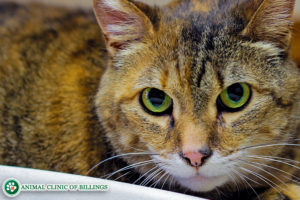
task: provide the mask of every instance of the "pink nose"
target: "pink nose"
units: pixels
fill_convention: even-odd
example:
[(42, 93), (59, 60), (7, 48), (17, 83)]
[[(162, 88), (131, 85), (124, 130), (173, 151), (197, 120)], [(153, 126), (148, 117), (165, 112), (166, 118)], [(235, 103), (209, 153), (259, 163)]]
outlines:
[(198, 152), (190, 152), (183, 154), (183, 158), (187, 160), (189, 163), (191, 165), (195, 167), (197, 167), (201, 166), (202, 160), (202, 159), (204, 156), (204, 155)]
[(181, 157), (185, 160), (186, 160), (188, 164), (194, 167), (198, 167), (203, 165), (206, 160), (212, 155), (212, 151), (208, 148), (203, 148), (203, 149), (196, 151), (189, 152), (185, 153), (181, 153)]

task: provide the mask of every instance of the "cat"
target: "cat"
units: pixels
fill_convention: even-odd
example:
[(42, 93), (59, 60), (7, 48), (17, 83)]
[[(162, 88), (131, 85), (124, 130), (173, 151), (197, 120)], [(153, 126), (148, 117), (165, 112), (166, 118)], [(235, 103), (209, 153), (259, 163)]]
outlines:
[(289, 50), (294, 0), (177, 0), (163, 7), (156, 7), (129, 0), (94, 0), (94, 12), (44, 6), (36, 4), (22, 5), (0, 2), (0, 164), (50, 170), (111, 179), (181, 192), (213, 199), (263, 199), (267, 200), (300, 199), (299, 173), (300, 151), (299, 133), (300, 77), (299, 70), (291, 59)]

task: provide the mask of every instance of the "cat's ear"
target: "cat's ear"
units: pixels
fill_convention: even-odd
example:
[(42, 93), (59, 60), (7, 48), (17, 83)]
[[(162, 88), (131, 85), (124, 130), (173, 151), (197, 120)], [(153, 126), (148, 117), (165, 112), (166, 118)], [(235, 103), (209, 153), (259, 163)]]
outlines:
[(291, 36), (291, 30), (292, 20), (291, 20), (295, 3), (295, 0), (265, 0), (261, 1), (253, 0), (256, 4), (260, 3), (258, 7), (252, 16), (246, 28), (242, 31), (242, 35), (249, 37), (254, 40), (259, 41), (267, 41), (275, 43), (279, 47), (286, 49), (289, 47)]
[(94, 11), (98, 22), (103, 32), (106, 43), (107, 49), (110, 55), (110, 56), (114, 56), (118, 51), (125, 48), (132, 43), (140, 41), (146, 35), (153, 34), (153, 26), (149, 18), (134, 4), (126, 0), (94, 0)]

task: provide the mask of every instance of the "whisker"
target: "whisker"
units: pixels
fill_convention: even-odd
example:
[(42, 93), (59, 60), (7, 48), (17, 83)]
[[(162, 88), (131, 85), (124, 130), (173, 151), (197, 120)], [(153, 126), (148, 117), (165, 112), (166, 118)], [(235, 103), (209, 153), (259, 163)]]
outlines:
[(126, 170), (131, 169), (135, 167), (142, 166), (153, 163), (153, 162), (152, 158), (151, 160), (143, 161), (129, 165), (118, 170), (107, 175), (102, 176), (101, 178), (109, 179), (109, 178), (118, 173)]
[[(174, 176), (172, 176), (171, 179), (169, 187), (169, 190), (172, 191), (172, 184), (174, 189), (175, 188), (175, 184), (176, 184)], [(174, 185), (173, 186), (173, 184), (174, 184)]]
[(247, 155), (249, 156), (244, 156), (247, 157), (257, 159), (263, 159), (272, 161), (282, 163), (288, 165), (297, 169), (300, 169), (300, 167), (294, 165), (289, 163), (283, 162), (283, 161), (270, 158), (268, 158), (257, 156), (251, 156)]
[[(249, 178), (248, 177), (243, 175), (237, 171), (231, 168), (231, 171), (232, 169), (234, 174), (235, 172), (237, 176), (241, 178), (241, 180), (245, 182), (252, 190), (258, 198), (258, 200), (261, 200), (258, 194), (255, 190), (251, 185), (245, 178), (250, 179), (252, 182), (253, 180)], [(255, 180), (254, 182), (256, 182)]]
[(170, 175), (171, 174), (167, 173), (168, 175), (165, 179), (161, 187), (161, 189), (163, 189), (165, 184), (170, 177)]
[(218, 194), (219, 198), (218, 196), (218, 199), (221, 199), (222, 195), (219, 189), (216, 187), (215, 189)]
[(276, 146), (291, 146), (300, 147), (300, 144), (284, 143), (264, 143), (266, 144), (262, 144), (250, 146), (239, 148), (238, 147), (237, 151), (249, 149), (253, 149), (262, 148)]
[(160, 171), (147, 182), (144, 186), (148, 185), (150, 183), (158, 176), (165, 171), (162, 169), (160, 170), (162, 171)]
[(88, 171), (86, 174), (87, 175), (92, 171), (98, 167), (102, 164), (113, 159), (127, 156), (136, 156), (151, 155), (159, 155), (155, 153), (149, 153), (139, 152), (135, 152), (133, 153), (129, 153), (121, 154), (114, 156), (108, 158), (102, 161), (101, 161), (95, 165), (89, 170)]
[[(241, 172), (235, 171), (237, 172), (245, 178), (250, 181), (253, 182), (258, 185), (262, 185), (261, 184), (254, 180), (250, 178), (245, 174), (244, 174)], [(240, 168), (242, 167), (238, 165), (234, 165), (237, 166), (239, 168)], [(233, 169), (232, 168), (232, 170), (233, 170)]]
[(185, 194), (189, 191), (189, 187), (188, 189), (187, 187), (183, 193), (184, 194)]
[[(291, 176), (296, 179), (300, 181), (300, 178), (292, 174), (282, 170), (278, 168), (267, 165), (262, 163), (257, 162), (247, 161), (253, 163), (266, 167), (279, 171), (290, 176)], [(300, 183), (296, 181), (295, 181), (295, 182)], [(281, 175), (283, 176), (282, 173)], [(295, 180), (291, 180), (293, 181)]]
[(227, 174), (235, 185), (236, 188), (238, 192), (238, 195), (240, 195), (240, 189), (234, 177), (234, 176), (231, 175), (233, 174), (229, 173)]
[(124, 173), (126, 174), (121, 175), (115, 179), (113, 180), (116, 181), (121, 178), (129, 174), (130, 172), (131, 174), (130, 170), (129, 172)]
[[(237, 160), (239, 160), (250, 166), (255, 167), (255, 168), (260, 170), (268, 174), (273, 177), (286, 186), (288, 185), (282, 181), (282, 180), (275, 176), (271, 173), (265, 170), (264, 169), (253, 164), (251, 164), (244, 160), (240, 159)], [(280, 187), (279, 187), (282, 191), (284, 189)]]
[(284, 160), (286, 161), (295, 163), (300, 164), (300, 161), (298, 161), (286, 158), (274, 156), (266, 156), (260, 155), (258, 156), (269, 158), (279, 159)]
[(164, 172), (164, 170), (160, 168), (154, 172), (156, 172), (157, 173), (152, 173), (153, 175), (148, 177), (149, 178), (150, 177), (150, 179), (146, 180), (148, 181), (143, 184), (141, 184), (139, 185), (145, 186), (149, 184), (154, 178), (155, 180), (155, 176), (156, 177), (163, 172)]
[(156, 166), (152, 168), (139, 177), (136, 181), (133, 182), (133, 184), (135, 184), (141, 179), (149, 173), (155, 169), (159, 168), (160, 167)]
[[(262, 175), (259, 174), (251, 170), (247, 169), (243, 167), (240, 167), (240, 169), (241, 169), (248, 172), (249, 173), (253, 175), (258, 178), (264, 182), (279, 193), (281, 194), (281, 192), (274, 186), (280, 187), (272, 181)], [(275, 185), (272, 185), (273, 184)]]
[(147, 185), (144, 183), (148, 183), (149, 178), (150, 179), (156, 174), (161, 171), (161, 168), (157, 167), (159, 168), (157, 169), (153, 172), (144, 180), (139, 184), (143, 186), (143, 185)]
[[(152, 186), (155, 188), (162, 178), (163, 178), (167, 175), (169, 174), (166, 172), (160, 177), (160, 178), (151, 185), (149, 186), (152, 187)], [(155, 186), (153, 186), (153, 185), (154, 185)]]

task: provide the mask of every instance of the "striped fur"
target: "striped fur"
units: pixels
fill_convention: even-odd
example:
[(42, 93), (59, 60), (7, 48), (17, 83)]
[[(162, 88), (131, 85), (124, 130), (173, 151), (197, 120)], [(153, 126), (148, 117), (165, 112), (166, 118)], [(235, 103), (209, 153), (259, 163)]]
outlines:
[[(244, 0), (240, 1), (210, 0), (179, 0), (161, 8), (153, 7), (127, 0), (94, 0), (94, 13), (87, 11), (69, 10), (38, 5), (21, 6), (13, 3), (0, 3), (0, 164), (12, 165), (51, 170), (99, 177), (115, 172), (123, 167), (140, 162), (153, 161), (129, 170), (130, 175), (121, 176), (129, 171), (112, 174), (112, 178), (119, 178), (123, 181), (141, 183), (214, 199), (257, 199), (288, 199), (299, 200), (300, 189), (298, 184), (300, 171), (295, 166), (299, 168), (300, 156), (299, 126), (300, 100), (300, 73), (289, 56), (290, 20), (294, 0)], [(252, 96), (250, 102), (243, 110), (234, 113), (218, 112), (215, 100), (226, 87), (238, 82), (245, 82), (252, 86)], [(171, 116), (153, 116), (144, 111), (140, 104), (139, 97), (142, 89), (152, 87), (165, 91), (173, 100), (173, 111)], [(208, 146), (214, 153), (201, 168), (195, 170), (179, 157), (182, 149), (193, 149), (199, 146)], [(152, 155), (136, 155), (113, 159), (93, 169), (98, 162), (114, 155), (145, 152)], [(268, 144), (265, 148), (255, 145)], [(138, 178), (152, 169), (145, 177)], [(225, 195), (217, 194), (220, 189)]]

